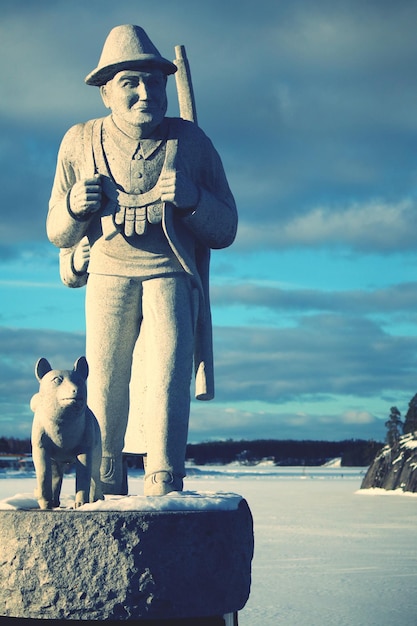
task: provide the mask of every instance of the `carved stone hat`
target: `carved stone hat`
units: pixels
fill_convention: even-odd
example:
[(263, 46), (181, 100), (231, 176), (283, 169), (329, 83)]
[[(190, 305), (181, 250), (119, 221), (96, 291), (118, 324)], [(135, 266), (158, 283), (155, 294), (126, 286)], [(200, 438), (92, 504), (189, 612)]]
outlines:
[(120, 25), (111, 30), (105, 42), (97, 67), (85, 78), (85, 82), (89, 85), (99, 86), (103, 85), (117, 73), (125, 69), (158, 68), (168, 75), (176, 72), (177, 67), (167, 59), (163, 58), (146, 33), (141, 27), (134, 25)]

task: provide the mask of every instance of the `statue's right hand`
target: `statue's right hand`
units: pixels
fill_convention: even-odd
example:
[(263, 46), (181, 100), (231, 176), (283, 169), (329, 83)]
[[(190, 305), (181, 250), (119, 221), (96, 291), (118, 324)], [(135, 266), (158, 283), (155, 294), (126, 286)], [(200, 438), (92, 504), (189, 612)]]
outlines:
[(101, 206), (101, 197), (102, 195), (100, 175), (97, 175), (92, 178), (84, 179), (75, 183), (70, 192), (69, 202), (72, 213), (77, 216), (82, 217), (86, 216), (99, 210)]

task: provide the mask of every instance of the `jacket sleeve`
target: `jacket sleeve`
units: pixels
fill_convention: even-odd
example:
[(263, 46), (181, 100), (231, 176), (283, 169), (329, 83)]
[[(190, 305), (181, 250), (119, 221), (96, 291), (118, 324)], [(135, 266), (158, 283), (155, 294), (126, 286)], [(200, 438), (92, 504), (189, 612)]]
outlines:
[(70, 191), (75, 183), (83, 177), (83, 138), (84, 124), (78, 124), (70, 129), (63, 138), (58, 155), (57, 166), (50, 201), (46, 227), (48, 239), (56, 246), (62, 248), (68, 248), (78, 243), (87, 231), (91, 218), (85, 219), (78, 218), (71, 212), (69, 202)]
[(235, 201), (228, 184), (221, 160), (217, 152), (208, 138), (200, 129), (196, 128), (198, 135), (193, 141), (193, 146), (188, 146), (192, 154), (196, 152), (195, 145), (199, 146), (198, 157), (191, 160), (191, 174), (193, 179), (198, 185), (200, 194), (199, 201), (194, 211), (182, 218), (188, 229), (204, 244), (210, 248), (217, 249), (228, 247), (233, 243), (237, 231), (238, 219)]
[(59, 267), (61, 280), (67, 287), (76, 288), (86, 285), (88, 279), (88, 275), (87, 271), (82, 273), (77, 272), (74, 267), (73, 260), (75, 250), (76, 246), (72, 248), (61, 248), (59, 255)]

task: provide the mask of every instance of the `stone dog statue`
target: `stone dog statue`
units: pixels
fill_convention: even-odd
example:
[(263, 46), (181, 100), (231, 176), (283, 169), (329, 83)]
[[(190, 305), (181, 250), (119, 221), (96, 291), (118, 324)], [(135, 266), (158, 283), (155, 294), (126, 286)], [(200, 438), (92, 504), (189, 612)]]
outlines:
[(87, 406), (86, 380), (88, 376), (88, 365), (85, 357), (80, 357), (75, 363), (72, 371), (53, 369), (45, 358), (41, 358), (36, 362), (35, 371), (36, 377), (40, 383), (40, 390), (32, 397), (30, 406), (34, 414), (32, 430), (32, 452), (37, 480), (37, 490), (36, 495), (41, 509), (50, 509), (59, 506), (64, 467), (69, 462), (76, 462), (76, 488), (75, 507), (103, 498), (99, 476), (101, 460), (101, 439), (99, 425), (94, 415)]

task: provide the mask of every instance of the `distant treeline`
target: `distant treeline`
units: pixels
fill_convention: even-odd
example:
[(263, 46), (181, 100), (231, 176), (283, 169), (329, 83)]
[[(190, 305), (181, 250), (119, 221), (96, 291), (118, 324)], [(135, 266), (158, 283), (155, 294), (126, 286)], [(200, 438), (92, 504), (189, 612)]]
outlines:
[(31, 453), (31, 443), (30, 439), (21, 439), (4, 437), (0, 437), (0, 454), (24, 454)]
[[(263, 439), (251, 441), (240, 440), (213, 441), (187, 445), (186, 459), (198, 465), (213, 464), (225, 464), (237, 461), (247, 465), (254, 465), (265, 459), (272, 461), (276, 466), (289, 466), (300, 465), (319, 466), (332, 459), (340, 457), (343, 466), (369, 466), (384, 444), (380, 442), (366, 440), (352, 439), (335, 442), (310, 440), (275, 440)], [(14, 438), (0, 437), (0, 454), (23, 454), (31, 452), (31, 444), (29, 439), (22, 440)], [(129, 459), (129, 467), (142, 466), (141, 460), (131, 455)]]
[(250, 465), (255, 464), (264, 459), (272, 460), (275, 465), (282, 466), (307, 465), (314, 466), (322, 465), (332, 459), (340, 457), (343, 466), (368, 466), (384, 444), (373, 441), (351, 439), (337, 442), (309, 440), (293, 440), (217, 441), (194, 444), (187, 444), (187, 459), (201, 465), (212, 463), (224, 464), (236, 461)]

